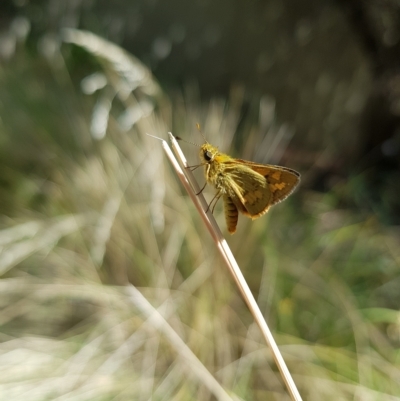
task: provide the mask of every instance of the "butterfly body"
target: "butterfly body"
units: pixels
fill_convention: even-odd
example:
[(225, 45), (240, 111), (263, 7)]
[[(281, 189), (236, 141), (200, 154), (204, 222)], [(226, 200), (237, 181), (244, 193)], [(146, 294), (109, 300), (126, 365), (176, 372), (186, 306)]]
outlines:
[(207, 182), (215, 187), (217, 191), (216, 201), (222, 196), (224, 203), (225, 216), (228, 230), (232, 235), (236, 230), (239, 212), (250, 218), (255, 219), (261, 216), (267, 212), (271, 206), (283, 200), (293, 192), (300, 180), (300, 174), (294, 170), (279, 166), (259, 164), (240, 159), (236, 159), (222, 153), (215, 147), (208, 143), (201, 145), (200, 154), (200, 158), (205, 166), (205, 174)]

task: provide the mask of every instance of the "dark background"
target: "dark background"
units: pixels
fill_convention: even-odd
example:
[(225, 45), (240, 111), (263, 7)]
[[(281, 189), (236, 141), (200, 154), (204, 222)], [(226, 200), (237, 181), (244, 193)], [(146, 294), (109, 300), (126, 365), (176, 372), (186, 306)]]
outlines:
[[(45, 36), (57, 36), (63, 26), (89, 30), (122, 46), (149, 66), (165, 90), (170, 93), (190, 83), (197, 85), (200, 98), (206, 100), (216, 96), (227, 97), (234, 86), (244, 88), (245, 98), (241, 112), (243, 118), (258, 112), (254, 106), (265, 94), (275, 102), (278, 121), (290, 124), (296, 132), (287, 151), (295, 165), (308, 169), (313, 166), (305, 184), (323, 191), (328, 190), (340, 180), (345, 180), (353, 173), (362, 175), (365, 203), (379, 207), (382, 220), (389, 224), (400, 223), (399, 213), (400, 103), (400, 7), (396, 1), (365, 0), (337, 1), (286, 0), (250, 1), (122, 1), (37, 1), (17, 0), (0, 4), (2, 38), (9, 36), (10, 23), (17, 27), (21, 17), (30, 24), (29, 42), (34, 52)], [(2, 59), (8, 59), (5, 49)]]

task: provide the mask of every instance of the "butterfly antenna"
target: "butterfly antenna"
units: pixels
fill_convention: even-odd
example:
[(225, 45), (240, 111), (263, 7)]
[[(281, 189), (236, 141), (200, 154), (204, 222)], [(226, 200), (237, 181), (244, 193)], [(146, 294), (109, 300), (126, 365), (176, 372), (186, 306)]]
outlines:
[[(198, 147), (201, 147), (201, 145), (195, 143), (184, 139), (178, 136), (175, 136), (175, 139), (178, 140), (191, 144)], [(205, 142), (205, 143), (209, 143), (208, 142), (200, 128), (200, 124), (198, 123), (197, 122), (196, 127), (197, 129), (202, 136)]]
[(199, 123), (196, 123), (196, 127), (199, 132), (202, 136), (205, 142), (208, 143), (208, 142), (205, 136), (201, 130), (200, 125)]
[(182, 141), (188, 143), (197, 147), (201, 147), (201, 145), (195, 143), (190, 141), (188, 141), (178, 136), (174, 136), (176, 140)]

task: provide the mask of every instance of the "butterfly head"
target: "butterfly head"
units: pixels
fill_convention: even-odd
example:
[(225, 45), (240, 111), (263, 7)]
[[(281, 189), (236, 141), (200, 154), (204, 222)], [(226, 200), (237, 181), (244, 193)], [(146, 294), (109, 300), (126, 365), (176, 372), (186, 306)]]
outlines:
[(200, 148), (200, 156), (201, 160), (205, 163), (212, 163), (214, 160), (217, 154), (219, 153), (217, 148), (208, 143), (204, 143)]

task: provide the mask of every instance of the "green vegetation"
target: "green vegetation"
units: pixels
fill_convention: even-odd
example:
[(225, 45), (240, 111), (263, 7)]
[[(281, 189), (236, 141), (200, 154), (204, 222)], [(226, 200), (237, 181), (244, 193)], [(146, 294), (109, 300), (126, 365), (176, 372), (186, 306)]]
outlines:
[[(0, 340), (0, 400), (210, 400), (225, 397), (210, 378), (214, 378), (233, 399), (258, 400), (288, 400), (288, 396), (260, 333), (223, 265), (205, 228), (165, 157), (159, 142), (145, 133), (165, 138), (168, 130), (195, 142), (195, 124), (199, 121), (211, 141), (227, 151), (239, 121), (240, 90), (234, 90), (228, 102), (218, 99), (207, 104), (199, 102), (194, 88), (168, 99), (142, 65), (113, 46), (100, 54), (93, 51), (95, 38), (81, 37), (81, 44), (88, 52), (92, 70), (83, 72), (75, 57), (89, 58), (68, 43), (49, 56), (30, 56), (23, 47), (0, 70)], [(266, 318), (304, 400), (400, 400), (400, 324), (398, 278), (400, 260), (399, 231), (381, 226), (374, 215), (337, 208), (339, 192), (324, 194), (301, 190), (255, 223), (241, 217), (236, 235), (227, 238)], [(242, 137), (255, 148), (263, 141), (256, 120), (241, 122)], [(90, 95), (83, 95), (78, 81), (88, 73), (102, 72), (85, 82), (99, 87)], [(197, 164), (197, 149), (184, 143), (188, 159)], [(164, 326), (152, 316), (150, 303), (170, 325)], [(221, 204), (214, 214), (224, 229)], [(145, 72), (136, 83), (130, 78)], [(194, 355), (206, 369), (196, 366)]]

